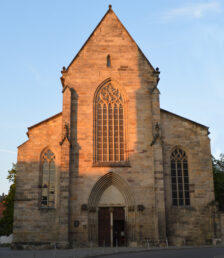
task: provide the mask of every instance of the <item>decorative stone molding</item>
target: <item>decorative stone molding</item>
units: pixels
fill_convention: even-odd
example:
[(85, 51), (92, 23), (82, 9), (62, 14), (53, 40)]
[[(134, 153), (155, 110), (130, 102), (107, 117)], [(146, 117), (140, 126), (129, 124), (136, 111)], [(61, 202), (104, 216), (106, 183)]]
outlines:
[(127, 207), (133, 207), (135, 202), (134, 199), (134, 197), (127, 182), (123, 179), (117, 174), (113, 172), (109, 172), (98, 180), (94, 186), (90, 194), (89, 198), (88, 205), (90, 208), (99, 206), (98, 205), (98, 203), (102, 194), (105, 190), (107, 188), (111, 185), (113, 185), (121, 192), (124, 197)]
[(155, 133), (154, 134), (152, 142), (151, 141), (151, 146), (153, 146), (159, 138), (162, 143), (162, 137), (161, 136), (159, 123), (158, 122), (155, 124), (154, 131)]
[(64, 136), (61, 142), (60, 143), (61, 147), (66, 139), (69, 141), (69, 142), (71, 146), (71, 140), (70, 135), (69, 124), (67, 123), (66, 122), (64, 127), (65, 131)]

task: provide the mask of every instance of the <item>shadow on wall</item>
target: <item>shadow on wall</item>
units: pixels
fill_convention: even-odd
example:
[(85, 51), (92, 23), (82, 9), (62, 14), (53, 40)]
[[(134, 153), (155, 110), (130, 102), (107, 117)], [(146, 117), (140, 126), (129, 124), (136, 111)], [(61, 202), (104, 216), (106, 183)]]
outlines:
[[(72, 184), (73, 180), (80, 180), (79, 167), (81, 146), (79, 144), (77, 139), (78, 117), (78, 95), (74, 89), (71, 89), (71, 115), (70, 144), (68, 144), (70, 158), (69, 173), (65, 171), (60, 171), (58, 167), (56, 170), (61, 172), (57, 174), (56, 209), (42, 208), (40, 206), (41, 190), (39, 178), (39, 164), (30, 164), (20, 163), (21, 171), (29, 171), (29, 168), (37, 168), (31, 176), (28, 172), (25, 180), (18, 172), (17, 184), (15, 218), (14, 230), (15, 242), (39, 242), (54, 241), (63, 242), (69, 238), (69, 242), (87, 242), (87, 238), (97, 245), (98, 239), (98, 207), (101, 196), (108, 187), (112, 185), (116, 187), (122, 194), (126, 203), (127, 225), (127, 231), (128, 241), (136, 242), (141, 245), (150, 239), (164, 241), (173, 237), (181, 238), (177, 231), (169, 231), (177, 225), (187, 231), (189, 225), (177, 224), (181, 221), (177, 218), (174, 222), (167, 223), (168, 216), (165, 209), (165, 195), (163, 163), (161, 133), (160, 130), (160, 116), (159, 91), (156, 87), (158, 82), (158, 72), (153, 69), (144, 58), (143, 54), (138, 50), (138, 58), (139, 66), (136, 84), (141, 85), (135, 92), (129, 93), (137, 102), (131, 102), (131, 97), (128, 102), (129, 108), (127, 122), (127, 130), (128, 132), (126, 146), (128, 154), (128, 158), (127, 163), (122, 166), (98, 166), (99, 171), (104, 172), (97, 175), (89, 176), (88, 181), (91, 186), (88, 190), (90, 194), (88, 206), (84, 213), (80, 212), (79, 204), (73, 194), (77, 195), (81, 193), (84, 184), (76, 185), (76, 190)], [(86, 225), (80, 225), (80, 228), (75, 228), (75, 222), (81, 220), (86, 221), (88, 216), (89, 228), (85, 228)], [(124, 66), (123, 71), (132, 72), (128, 66)], [(73, 223), (72, 219), (75, 215), (77, 218)], [(159, 125), (159, 130), (156, 131), (156, 125)], [(181, 215), (176, 208), (175, 212)], [(94, 138), (90, 143), (94, 144)], [(135, 107), (129, 105), (134, 103)], [(32, 181), (31, 185), (26, 184)], [(75, 211), (70, 208), (75, 207)], [(196, 232), (194, 238), (199, 233)], [(128, 141), (132, 143), (127, 145)], [(131, 138), (133, 135), (136, 139)], [(76, 216), (75, 212), (79, 211)]]
[[(154, 139), (154, 126), (159, 120), (160, 112), (159, 101), (157, 104), (158, 94), (156, 87), (158, 80), (158, 74), (147, 62), (144, 58), (142, 53), (137, 49), (139, 56), (139, 69), (137, 77), (136, 84), (140, 86), (135, 92), (131, 92), (132, 96), (128, 101), (129, 109), (125, 111), (128, 113), (128, 123), (127, 130), (132, 129), (132, 135), (137, 139), (130, 139), (130, 135), (127, 135), (127, 140), (132, 140), (131, 148), (125, 150), (129, 155), (126, 164), (120, 165), (110, 164), (99, 166), (99, 171), (104, 171), (100, 173), (97, 181), (97, 174), (92, 175), (92, 186), (89, 190), (90, 194), (89, 201), (89, 225), (89, 241), (97, 242), (98, 226), (97, 222), (98, 218), (98, 207), (100, 198), (105, 190), (111, 185), (115, 186), (121, 191), (125, 199), (125, 192), (118, 186), (123, 180), (127, 186), (125, 186), (128, 190), (138, 200), (134, 200), (132, 205), (126, 203), (127, 209), (126, 213), (128, 218), (127, 223), (128, 228), (132, 233), (128, 234), (129, 240), (143, 242), (147, 239), (166, 239), (165, 224), (164, 191), (158, 193), (154, 192), (155, 187), (154, 160), (154, 147), (152, 143)], [(84, 242), (85, 234), (82, 229), (72, 229), (71, 236), (71, 241), (80, 242)], [(162, 154), (161, 143), (158, 138), (158, 142), (155, 142), (157, 150), (160, 155), (156, 161), (162, 164)], [(71, 171), (75, 171), (75, 176), (79, 176), (78, 171), (73, 169), (79, 158), (77, 154), (74, 161), (72, 156), (71, 161), (75, 163), (71, 165)], [(151, 102), (151, 89), (155, 90), (154, 104)], [(124, 66), (121, 71), (128, 72), (132, 72), (128, 66)], [(71, 130), (77, 133), (77, 128), (74, 121), (71, 125), (76, 127)], [(161, 174), (163, 170), (162, 165), (156, 171)], [(163, 182), (157, 186), (164, 189)], [(85, 216), (79, 211), (77, 211), (78, 216)], [(78, 234), (82, 235), (83, 239), (77, 239)], [(150, 217), (150, 221), (146, 221), (146, 216)], [(80, 194), (81, 188), (75, 193)], [(82, 175), (84, 181), (88, 179)], [(159, 218), (156, 218), (155, 214), (159, 214)], [(77, 117), (72, 116), (75, 122)], [(130, 102), (134, 98), (136, 102)], [(161, 203), (159, 204), (155, 203), (155, 200)], [(72, 201), (73, 205), (77, 202)], [(131, 107), (130, 104), (136, 105)], [(134, 191), (138, 192), (137, 196)], [(139, 205), (139, 210), (136, 209)], [(140, 212), (140, 205), (142, 209)], [(110, 82), (113, 84), (113, 80)]]

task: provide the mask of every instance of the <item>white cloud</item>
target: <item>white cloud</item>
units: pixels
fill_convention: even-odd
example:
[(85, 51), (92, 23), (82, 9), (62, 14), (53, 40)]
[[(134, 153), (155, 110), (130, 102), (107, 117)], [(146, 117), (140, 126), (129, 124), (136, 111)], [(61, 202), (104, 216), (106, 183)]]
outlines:
[(169, 20), (177, 18), (188, 18), (199, 19), (203, 17), (208, 14), (215, 13), (220, 13), (221, 11), (221, 7), (220, 3), (216, 1), (211, 1), (213, 2), (195, 3), (188, 5), (186, 5), (182, 7), (171, 9), (163, 15), (165, 20)]
[(0, 153), (1, 152), (7, 153), (16, 154), (16, 152), (8, 150), (2, 149), (0, 149)]

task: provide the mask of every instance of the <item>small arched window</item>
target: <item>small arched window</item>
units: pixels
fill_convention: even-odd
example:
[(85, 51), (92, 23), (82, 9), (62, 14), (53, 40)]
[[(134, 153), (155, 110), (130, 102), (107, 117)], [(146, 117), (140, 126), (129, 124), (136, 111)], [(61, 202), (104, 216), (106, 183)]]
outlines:
[(171, 171), (172, 191), (172, 202), (174, 206), (189, 206), (190, 204), (189, 184), (188, 167), (188, 163), (186, 154), (183, 150), (178, 147), (176, 147), (173, 151), (170, 158), (171, 166)]
[(107, 57), (107, 67), (111, 67), (111, 58), (109, 54)]
[(55, 201), (55, 156), (53, 152), (49, 149), (48, 148), (43, 154), (41, 158), (42, 181), (42, 185), (41, 202), (41, 206), (44, 207), (54, 207)]
[(124, 126), (125, 122), (124, 107), (124, 99), (119, 89), (113, 86), (111, 82), (109, 82), (99, 90), (95, 97), (94, 101), (95, 109), (95, 152), (95, 163), (113, 163), (122, 162), (126, 160), (125, 153), (125, 137)]

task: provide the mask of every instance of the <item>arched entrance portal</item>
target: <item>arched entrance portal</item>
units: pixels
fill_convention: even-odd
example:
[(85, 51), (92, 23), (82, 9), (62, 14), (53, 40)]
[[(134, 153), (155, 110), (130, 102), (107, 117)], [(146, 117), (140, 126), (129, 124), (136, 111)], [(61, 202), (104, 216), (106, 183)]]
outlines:
[(124, 246), (126, 241), (125, 236), (125, 201), (120, 191), (113, 185), (111, 185), (104, 191), (100, 199), (98, 206), (98, 240), (99, 246)]
[(98, 180), (94, 186), (90, 194), (88, 203), (89, 211), (89, 240), (92, 244), (102, 246), (128, 245), (130, 242), (135, 241), (135, 207), (134, 198), (132, 194), (129, 186), (126, 181), (117, 174), (113, 172), (109, 172)]

